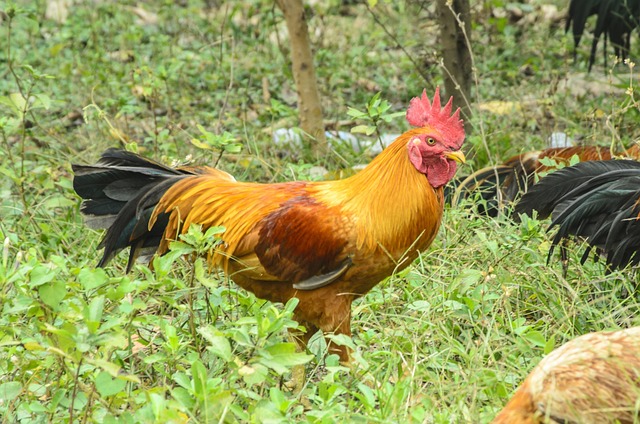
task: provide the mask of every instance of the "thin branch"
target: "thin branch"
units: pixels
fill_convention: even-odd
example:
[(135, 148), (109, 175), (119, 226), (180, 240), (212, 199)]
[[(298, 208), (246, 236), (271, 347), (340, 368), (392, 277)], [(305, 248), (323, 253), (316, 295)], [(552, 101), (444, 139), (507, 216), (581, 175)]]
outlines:
[(402, 51), (411, 62), (413, 64), (416, 71), (424, 80), (430, 87), (431, 90), (435, 90), (435, 85), (430, 75), (423, 71), (422, 67), (414, 60), (412, 56), (398, 40), (388, 29), (371, 8), (367, 2), (365, 2), (367, 9), (372, 16), (374, 20), (383, 30), (389, 38), (391, 38), (398, 48), (400, 48)]

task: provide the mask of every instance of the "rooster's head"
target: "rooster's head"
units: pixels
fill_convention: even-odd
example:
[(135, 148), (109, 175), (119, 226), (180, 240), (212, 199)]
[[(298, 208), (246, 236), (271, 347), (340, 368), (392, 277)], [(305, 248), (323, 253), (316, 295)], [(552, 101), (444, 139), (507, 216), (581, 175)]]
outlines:
[(452, 115), (452, 96), (442, 109), (441, 107), (439, 90), (437, 87), (431, 103), (424, 90), (421, 97), (412, 98), (405, 117), (411, 126), (418, 127), (411, 131), (411, 136), (407, 146), (410, 160), (417, 170), (426, 175), (431, 185), (436, 188), (442, 186), (452, 179), (456, 171), (457, 162), (464, 163), (465, 159), (463, 154), (460, 150), (465, 137), (463, 121), (460, 117), (460, 111), (459, 107)]

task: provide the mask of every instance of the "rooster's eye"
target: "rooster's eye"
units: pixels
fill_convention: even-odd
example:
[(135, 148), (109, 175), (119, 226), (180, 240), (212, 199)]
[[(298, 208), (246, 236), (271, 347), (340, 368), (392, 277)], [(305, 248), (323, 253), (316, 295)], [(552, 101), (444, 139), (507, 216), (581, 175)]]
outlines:
[(436, 144), (436, 140), (432, 138), (426, 138), (426, 143), (429, 145), (434, 145)]

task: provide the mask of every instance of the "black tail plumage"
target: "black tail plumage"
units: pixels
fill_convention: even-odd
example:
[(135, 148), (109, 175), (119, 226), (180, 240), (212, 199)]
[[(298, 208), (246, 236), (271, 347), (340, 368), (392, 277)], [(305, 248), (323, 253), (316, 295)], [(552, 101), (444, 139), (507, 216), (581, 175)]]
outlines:
[(164, 232), (169, 217), (165, 214), (160, 214), (152, 229), (148, 228), (149, 219), (158, 201), (171, 186), (184, 177), (194, 175), (195, 171), (183, 169), (174, 169), (124, 150), (110, 149), (103, 153), (100, 160), (94, 165), (73, 165), (74, 177), (73, 186), (78, 195), (83, 198), (81, 211), (86, 217), (87, 225), (93, 228), (108, 229), (98, 248), (104, 248), (104, 255), (97, 266), (103, 267), (122, 249), (132, 246), (127, 267), (127, 273), (139, 255), (150, 256), (156, 251)]
[(545, 177), (525, 194), (516, 206), (515, 212), (530, 215), (536, 210), (540, 218), (552, 217), (550, 228), (558, 227), (549, 255), (553, 254), (553, 250), (563, 239), (573, 236), (585, 239), (590, 246), (582, 257), (581, 263), (585, 262), (590, 252), (594, 248), (605, 257), (608, 265), (612, 270), (638, 264), (640, 260), (640, 221), (638, 217), (640, 213), (640, 162), (629, 160), (609, 160), (584, 162), (557, 171)]

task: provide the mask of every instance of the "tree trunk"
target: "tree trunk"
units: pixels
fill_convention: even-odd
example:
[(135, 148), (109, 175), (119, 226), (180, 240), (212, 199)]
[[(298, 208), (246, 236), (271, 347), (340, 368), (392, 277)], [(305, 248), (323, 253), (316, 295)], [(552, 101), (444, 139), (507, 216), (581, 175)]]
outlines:
[(301, 129), (313, 137), (310, 147), (317, 160), (327, 154), (327, 145), (324, 128), (323, 116), (318, 89), (307, 24), (302, 0), (276, 0), (277, 5), (282, 11), (285, 18), (290, 40), (292, 68), (299, 101), (299, 116)]
[(470, 46), (471, 20), (469, 0), (437, 0), (438, 13), (440, 24), (440, 40), (443, 56), (445, 89), (448, 96), (454, 96), (454, 106), (461, 108), (462, 114), (465, 118), (465, 128), (470, 119), (470, 90), (472, 82), (472, 63)]

